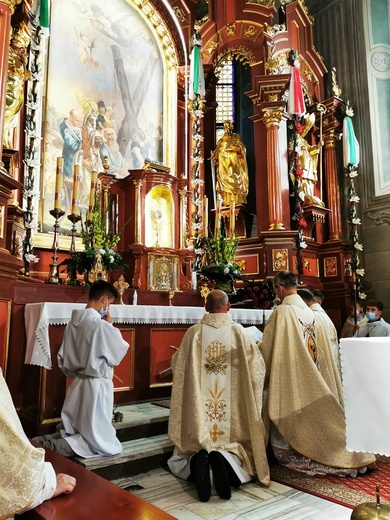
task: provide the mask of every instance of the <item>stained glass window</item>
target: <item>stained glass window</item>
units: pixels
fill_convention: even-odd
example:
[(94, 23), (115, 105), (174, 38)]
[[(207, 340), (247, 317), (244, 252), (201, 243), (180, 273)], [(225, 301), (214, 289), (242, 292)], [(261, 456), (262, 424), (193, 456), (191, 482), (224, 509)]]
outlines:
[(218, 104), (216, 111), (216, 142), (223, 136), (223, 125), (224, 121), (229, 120), (235, 123), (235, 115), (234, 106), (235, 102), (234, 83), (234, 64), (232, 58), (228, 57), (224, 61), (220, 63), (216, 69), (216, 74), (219, 78), (216, 87), (216, 100)]

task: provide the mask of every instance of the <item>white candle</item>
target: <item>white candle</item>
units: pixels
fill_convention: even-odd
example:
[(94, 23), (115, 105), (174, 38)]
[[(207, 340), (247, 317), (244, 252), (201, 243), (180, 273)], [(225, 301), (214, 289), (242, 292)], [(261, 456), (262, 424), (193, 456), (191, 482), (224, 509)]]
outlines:
[(207, 238), (208, 236), (208, 200), (206, 196), (204, 196), (203, 201), (203, 227), (204, 237)]
[(91, 186), (89, 202), (89, 208), (87, 218), (87, 220), (91, 221), (92, 219), (92, 214), (95, 202), (95, 194), (97, 183), (98, 172), (96, 171), (92, 171), (91, 176)]

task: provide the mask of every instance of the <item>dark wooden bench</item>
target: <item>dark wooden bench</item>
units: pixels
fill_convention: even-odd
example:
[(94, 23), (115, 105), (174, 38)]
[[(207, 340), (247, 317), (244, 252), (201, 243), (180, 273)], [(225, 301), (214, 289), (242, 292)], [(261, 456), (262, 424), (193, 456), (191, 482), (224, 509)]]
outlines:
[(44, 448), (46, 452), (45, 460), (52, 463), (56, 473), (65, 473), (76, 477), (76, 486), (71, 494), (59, 496), (43, 503), (34, 509), (19, 516), (25, 520), (30, 519), (53, 520), (70, 520), (74, 519), (91, 520), (117, 520), (121, 519), (166, 520), (172, 520), (174, 517), (106, 480), (72, 461), (54, 452), (48, 448)]

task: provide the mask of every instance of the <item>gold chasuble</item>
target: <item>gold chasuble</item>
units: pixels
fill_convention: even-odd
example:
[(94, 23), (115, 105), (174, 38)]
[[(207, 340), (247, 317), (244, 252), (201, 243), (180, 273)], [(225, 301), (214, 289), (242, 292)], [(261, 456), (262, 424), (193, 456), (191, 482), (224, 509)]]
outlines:
[(34, 448), (28, 440), (23, 430), (19, 419), (17, 415), (7, 386), (0, 370), (0, 451), (1, 455), (0, 472), (0, 518), (6, 518), (28, 507), (45, 485), (44, 457), (45, 453), (43, 449)]
[(261, 418), (262, 408), (262, 394), (265, 371), (264, 362), (256, 345), (242, 326), (233, 322), (230, 314), (218, 313), (205, 314), (200, 324), (191, 327), (186, 333), (179, 349), (172, 358), (172, 365), (174, 377), (169, 424), (169, 438), (181, 452), (189, 455), (197, 453), (201, 448), (210, 451), (221, 449), (237, 455), (242, 462), (243, 469), (250, 475), (257, 475), (261, 483), (268, 486), (270, 482), (269, 471), (265, 448), (265, 429)]
[(289, 295), (284, 298), (282, 303), (272, 313), (265, 329), (260, 349), (265, 360), (267, 372), (264, 390), (264, 421), (269, 432), (271, 420), (278, 431), (295, 451), (311, 460), (332, 468), (361, 468), (375, 462), (375, 456), (365, 453), (351, 453), (346, 450), (346, 427), (341, 390), (333, 357), (324, 339), (325, 333), (316, 327), (314, 314), (298, 295)]

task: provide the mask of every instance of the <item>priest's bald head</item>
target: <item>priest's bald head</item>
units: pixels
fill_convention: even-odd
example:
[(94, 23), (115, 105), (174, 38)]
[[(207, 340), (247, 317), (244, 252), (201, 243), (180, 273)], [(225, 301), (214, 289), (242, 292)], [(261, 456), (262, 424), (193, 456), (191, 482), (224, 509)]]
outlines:
[(221, 290), (214, 290), (209, 293), (206, 299), (206, 303), (205, 308), (207, 312), (212, 313), (226, 313), (230, 310), (230, 305), (227, 294)]

